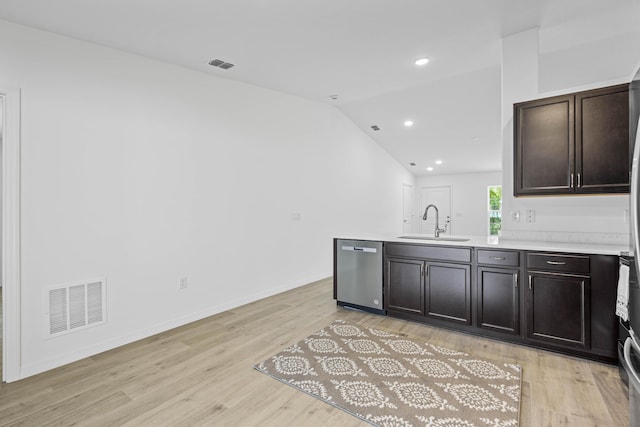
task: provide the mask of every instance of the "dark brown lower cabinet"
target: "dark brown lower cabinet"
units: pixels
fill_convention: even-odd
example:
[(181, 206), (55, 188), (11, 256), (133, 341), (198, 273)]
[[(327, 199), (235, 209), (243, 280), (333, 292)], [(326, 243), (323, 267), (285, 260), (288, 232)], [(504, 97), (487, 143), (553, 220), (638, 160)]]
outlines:
[(617, 362), (617, 321), (615, 307), (618, 273), (618, 256), (546, 252), (520, 251), (511, 249), (455, 247), (451, 246), (385, 243), (385, 305), (388, 315), (559, 352), (611, 363)]
[(519, 321), (519, 269), (494, 268), (488, 267), (478, 267), (477, 284), (477, 294), (478, 326), (484, 329), (516, 335), (520, 334)]
[(527, 337), (531, 339), (554, 343), (565, 346), (588, 348), (590, 339), (590, 281), (588, 277), (553, 273), (535, 272), (529, 272)]
[(439, 324), (471, 325), (471, 248), (396, 244), (386, 243), (385, 248), (385, 292), (386, 309), (389, 314), (418, 320), (429, 319)]
[[(527, 273), (528, 277), (527, 298), (527, 335), (528, 339), (574, 348), (588, 349), (590, 345), (591, 327), (590, 323), (591, 303), (591, 273), (593, 261), (592, 256), (576, 254), (540, 253), (530, 252), (527, 255)], [(600, 287), (608, 286), (611, 291), (609, 298), (615, 299), (616, 283), (598, 283)], [(613, 317), (615, 313), (608, 313)]]
[(466, 324), (471, 324), (470, 297), (470, 266), (444, 263), (427, 262), (425, 266), (425, 314), (430, 317)]
[(470, 304), (470, 266), (442, 263), (437, 263), (420, 260), (387, 258), (386, 266), (387, 274), (387, 310), (403, 313), (419, 315), (467, 324), (471, 323)]
[(386, 305), (386, 309), (388, 310), (411, 314), (424, 315), (424, 262), (419, 260), (404, 259), (398, 258), (386, 258), (386, 286), (387, 290)]

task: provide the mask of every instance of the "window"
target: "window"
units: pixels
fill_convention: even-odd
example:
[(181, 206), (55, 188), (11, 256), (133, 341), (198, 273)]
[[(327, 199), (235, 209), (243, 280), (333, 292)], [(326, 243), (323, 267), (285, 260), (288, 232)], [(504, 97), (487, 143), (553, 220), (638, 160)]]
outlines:
[(488, 198), (489, 224), (489, 235), (498, 235), (501, 228), (501, 221), (502, 188), (501, 186), (488, 186)]

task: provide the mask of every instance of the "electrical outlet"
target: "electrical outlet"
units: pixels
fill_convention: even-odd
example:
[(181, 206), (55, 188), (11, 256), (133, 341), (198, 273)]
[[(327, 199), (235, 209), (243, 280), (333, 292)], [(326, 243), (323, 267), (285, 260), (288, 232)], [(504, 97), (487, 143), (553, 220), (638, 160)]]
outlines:
[(187, 287), (187, 277), (182, 277), (180, 278), (179, 289), (186, 289)]
[(535, 211), (533, 210), (527, 210), (527, 221), (528, 223), (532, 223), (535, 222)]

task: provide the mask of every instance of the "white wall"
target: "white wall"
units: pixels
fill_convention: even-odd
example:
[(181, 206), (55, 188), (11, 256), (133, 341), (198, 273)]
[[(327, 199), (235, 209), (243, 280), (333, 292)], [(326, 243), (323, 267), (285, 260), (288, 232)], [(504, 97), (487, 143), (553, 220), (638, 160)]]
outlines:
[[(451, 190), (451, 215), (452, 219), (451, 228), (452, 234), (457, 235), (483, 236), (488, 234), (488, 207), (487, 203), (488, 185), (502, 185), (502, 175), (501, 171), (491, 172), (444, 175), (433, 175), (423, 176), (416, 179), (416, 207), (420, 209), (420, 201), (421, 187), (436, 187), (449, 186)], [(423, 212), (418, 212), (416, 216), (420, 222)], [(419, 229), (419, 224), (415, 226)]]
[[(533, 29), (503, 39), (502, 103), (503, 160), (503, 235), (518, 238), (530, 238), (597, 241), (615, 243), (627, 243), (629, 224), (625, 221), (625, 213), (628, 206), (628, 195), (536, 197), (513, 197), (513, 103), (621, 83), (629, 82), (635, 65), (639, 59), (640, 31), (612, 37), (604, 40), (598, 39), (593, 30), (594, 26), (580, 22), (569, 25), (541, 30)], [(529, 223), (524, 219), (528, 210), (535, 210), (535, 222)], [(600, 25), (607, 23), (615, 25), (614, 17), (603, 16)], [(520, 221), (514, 220), (510, 215), (516, 212), (520, 212)]]
[[(5, 100), (3, 96), (0, 96), (0, 165), (4, 164), (3, 163), (2, 150), (4, 134), (4, 106)], [(0, 222), (2, 218), (3, 204), (2, 197), (0, 197)], [(3, 188), (3, 174), (0, 169), (0, 188)], [(2, 287), (2, 264), (0, 261), (0, 287)], [(3, 237), (2, 232), (2, 227), (0, 227), (0, 243)], [(0, 244), (0, 252), (2, 247)], [(1, 257), (1, 251), (0, 254)]]
[[(272, 294), (332, 275), (332, 237), (345, 233), (354, 234), (376, 231), (400, 234), (402, 227), (402, 182), (413, 184), (414, 178), (334, 107), (196, 72), (106, 48), (0, 21), (0, 39), (12, 42), (0, 44), (0, 85), (22, 88), (22, 377)], [(106, 275), (108, 324), (53, 339), (45, 339), (44, 287)], [(188, 276), (188, 290), (179, 290), (179, 277)], [(292, 212), (301, 212), (301, 221), (292, 221)]]

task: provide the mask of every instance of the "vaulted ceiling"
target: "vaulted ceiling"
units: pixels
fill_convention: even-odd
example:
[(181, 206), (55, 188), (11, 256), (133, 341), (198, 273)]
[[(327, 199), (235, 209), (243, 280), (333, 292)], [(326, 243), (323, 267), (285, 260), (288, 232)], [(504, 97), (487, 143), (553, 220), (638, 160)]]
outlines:
[[(243, 82), (333, 105), (341, 110), (414, 175), (500, 170), (502, 144), (500, 79), (501, 38), (534, 27), (540, 27), (540, 51), (552, 60), (555, 53), (587, 41), (603, 44), (603, 50), (614, 49), (606, 43), (640, 32), (640, 3), (635, 0), (322, 0), (55, 0), (0, 0), (0, 18), (168, 62), (213, 75)], [(604, 79), (620, 78), (632, 72), (623, 61), (605, 69)], [(235, 65), (226, 70), (209, 65), (213, 58)], [(415, 66), (414, 59), (427, 56), (431, 61), (425, 66)], [(406, 119), (414, 122), (412, 127), (403, 126)], [(628, 59), (634, 65), (640, 57), (639, 50), (638, 57)], [(427, 165), (436, 169), (426, 172)]]

